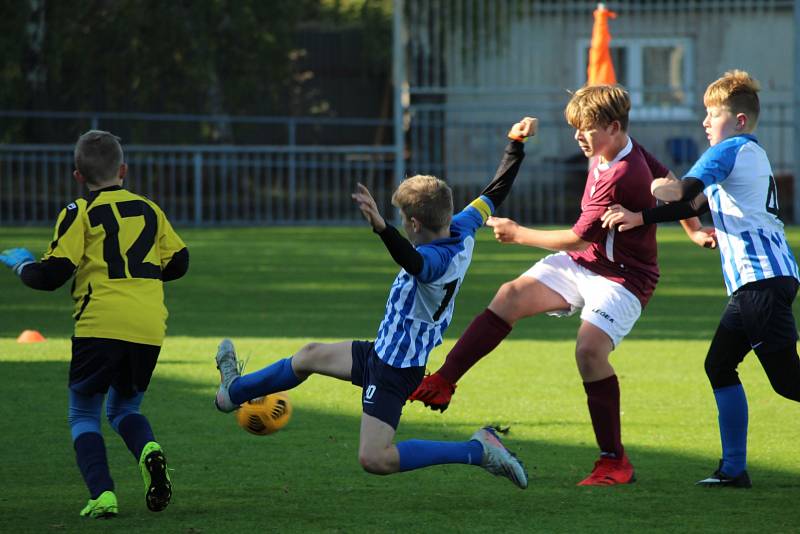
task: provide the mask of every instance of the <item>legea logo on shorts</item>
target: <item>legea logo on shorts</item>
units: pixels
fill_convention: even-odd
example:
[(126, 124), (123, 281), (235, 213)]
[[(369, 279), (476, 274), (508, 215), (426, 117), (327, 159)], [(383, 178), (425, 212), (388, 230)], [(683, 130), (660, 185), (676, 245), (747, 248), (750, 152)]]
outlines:
[(365, 389), (365, 392), (364, 396), (366, 400), (371, 400), (376, 390), (376, 386), (371, 384)]
[(592, 312), (597, 314), (612, 323), (614, 323), (614, 319), (606, 312), (598, 308), (596, 308), (592, 310)]

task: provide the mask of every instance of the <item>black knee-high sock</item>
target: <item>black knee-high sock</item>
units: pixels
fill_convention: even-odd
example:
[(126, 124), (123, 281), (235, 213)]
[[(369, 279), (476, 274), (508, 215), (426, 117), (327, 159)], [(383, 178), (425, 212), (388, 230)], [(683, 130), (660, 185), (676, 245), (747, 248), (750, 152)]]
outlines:
[(104, 441), (102, 435), (94, 432), (80, 434), (74, 442), (77, 463), (89, 491), (91, 499), (96, 499), (105, 491), (114, 491), (114, 484), (109, 469)]
[(126, 415), (119, 424), (118, 431), (126, 445), (137, 461), (140, 460), (141, 453), (145, 445), (151, 441), (155, 441), (152, 429), (146, 417), (137, 413)]

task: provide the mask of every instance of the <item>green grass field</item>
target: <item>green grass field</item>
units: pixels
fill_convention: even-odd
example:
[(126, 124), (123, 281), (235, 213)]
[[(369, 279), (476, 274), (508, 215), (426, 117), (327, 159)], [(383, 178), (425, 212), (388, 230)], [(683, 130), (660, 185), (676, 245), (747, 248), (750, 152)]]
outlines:
[[(578, 319), (533, 318), (520, 322), (508, 340), (464, 378), (448, 412), (432, 413), (416, 403), (406, 408), (397, 439), (464, 440), (485, 423), (511, 427), (504, 441), (527, 463), (532, 482), (525, 492), (472, 466), (440, 466), (384, 478), (363, 473), (358, 463), (359, 390), (348, 384), (317, 376), (290, 393), (294, 416), (285, 430), (268, 437), (250, 436), (236, 426), (234, 416), (218, 414), (211, 403), (218, 379), (213, 360), (219, 338), (229, 336), (253, 370), (291, 353), (308, 341), (372, 339), (382, 315), (387, 291), (398, 269), (368, 228), (275, 228), (267, 229), (185, 229), (181, 232), (192, 253), (192, 266), (186, 278), (166, 285), (170, 315), (168, 336), (144, 406), (173, 470), (174, 500), (163, 514), (147, 512), (137, 466), (118, 436), (103, 422), (121, 513), (111, 522), (77, 517), (88, 496), (75, 464), (66, 420), (71, 302), (66, 286), (53, 294), (28, 290), (9, 272), (0, 272), (0, 404), (2, 465), (0, 505), (0, 531), (7, 532), (495, 532), (800, 532), (796, 501), (800, 491), (800, 406), (775, 395), (752, 354), (740, 370), (750, 402), (749, 470), (755, 487), (750, 491), (694, 488), (693, 483), (713, 472), (720, 453), (714, 399), (702, 368), (705, 352), (726, 300), (717, 252), (696, 248), (676, 227), (659, 230), (662, 281), (635, 329), (612, 356), (622, 388), (623, 437), (639, 481), (626, 487), (580, 488), (574, 486), (592, 467), (597, 451), (573, 354)], [(473, 263), (456, 304), (455, 319), (444, 346), (435, 350), (430, 363), (436, 368), (468, 322), (485, 307), (498, 287), (544, 255), (541, 251), (495, 244), (486, 230), (481, 232)], [(49, 229), (0, 229), (0, 248), (24, 245), (38, 254), (48, 245)], [(25, 328), (39, 329), (49, 341), (30, 345), (16, 344), (15, 337)], [(798, 251), (800, 231), (792, 229), (789, 238)]]

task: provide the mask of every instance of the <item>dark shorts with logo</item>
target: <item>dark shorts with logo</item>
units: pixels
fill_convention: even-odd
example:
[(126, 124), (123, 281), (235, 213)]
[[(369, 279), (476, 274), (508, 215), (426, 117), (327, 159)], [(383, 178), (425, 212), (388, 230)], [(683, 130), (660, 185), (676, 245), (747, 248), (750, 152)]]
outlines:
[(784, 348), (793, 344), (799, 339), (792, 308), (792, 304), (798, 290), (798, 281), (792, 277), (783, 276), (752, 282), (744, 285), (732, 294), (720, 322), (727, 329), (744, 333), (751, 347), (763, 353), (767, 353)]
[(425, 367), (396, 368), (384, 363), (378, 356), (374, 348), (374, 341), (352, 341), (352, 358), (351, 381), (354, 385), (362, 387), (362, 402), (363, 412), (379, 419), (396, 429), (402, 412), (402, 408), (408, 397), (420, 384), (424, 376)]
[(112, 385), (123, 397), (130, 397), (147, 389), (160, 352), (161, 347), (105, 338), (80, 338), (72, 337), (72, 356), (69, 373), (69, 388), (79, 393), (90, 395), (106, 393)]

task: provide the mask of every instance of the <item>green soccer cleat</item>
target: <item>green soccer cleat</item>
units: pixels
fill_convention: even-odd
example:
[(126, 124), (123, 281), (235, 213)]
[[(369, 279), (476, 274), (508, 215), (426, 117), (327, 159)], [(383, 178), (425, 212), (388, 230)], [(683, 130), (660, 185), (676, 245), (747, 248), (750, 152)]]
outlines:
[(139, 464), (146, 491), (145, 495), (147, 508), (151, 511), (156, 512), (164, 510), (170, 502), (171, 496), (171, 482), (167, 467), (166, 460), (160, 445), (151, 441), (146, 444), (140, 456)]
[(80, 516), (98, 519), (106, 519), (115, 517), (118, 513), (118, 505), (116, 495), (111, 491), (105, 491), (96, 499), (90, 499), (87, 504), (80, 513)]

